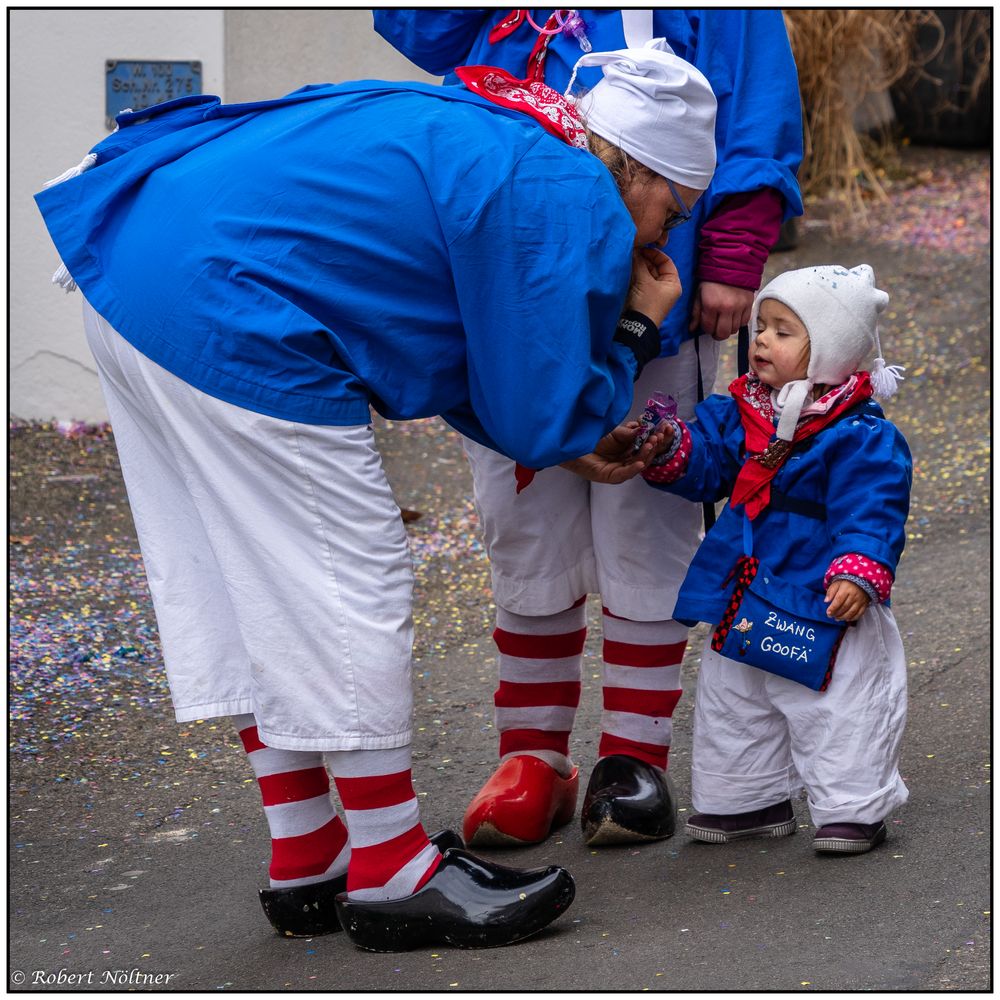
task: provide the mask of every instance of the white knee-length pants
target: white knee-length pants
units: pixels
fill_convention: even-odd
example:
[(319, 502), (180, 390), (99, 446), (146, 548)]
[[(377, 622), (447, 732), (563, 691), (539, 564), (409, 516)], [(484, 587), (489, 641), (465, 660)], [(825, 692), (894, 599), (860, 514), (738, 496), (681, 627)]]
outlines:
[(294, 750), (386, 749), (405, 745), (411, 741), (412, 572), (405, 529), (383, 471), (370, 426), (311, 426), (264, 416), (208, 396), (159, 367), (133, 348), (89, 306), (84, 308), (85, 327), (107, 402), (157, 618), (169, 684), (178, 722), (253, 712), (263, 741), (274, 748)]
[[(605, 606), (615, 615), (638, 621), (661, 621), (669, 619), (689, 563), (698, 544), (702, 507), (652, 487), (639, 477), (620, 485), (594, 484), (560, 467), (541, 470), (520, 494), (515, 493), (514, 462), (466, 438), (465, 447), (472, 468), (476, 502), (490, 563), (494, 597), (499, 606), (516, 614), (531, 616), (549, 615), (568, 609), (582, 594), (599, 593)], [(690, 419), (697, 400), (697, 357), (693, 341), (687, 341), (676, 356), (655, 360), (646, 366), (636, 384), (629, 420), (637, 417), (654, 391), (667, 392), (677, 400), (680, 417)], [(721, 344), (704, 335), (699, 346), (705, 393), (712, 392)]]
[(899, 747), (906, 721), (907, 701), (906, 663), (901, 638), (890, 610), (874, 605), (846, 632), (828, 689), (819, 693), (789, 680), (718, 655), (706, 641), (696, 692), (692, 770), (692, 800), (696, 812), (727, 815), (749, 812), (789, 799), (805, 788), (812, 821), (818, 827), (835, 822), (876, 823), (907, 801), (908, 792), (898, 772)]

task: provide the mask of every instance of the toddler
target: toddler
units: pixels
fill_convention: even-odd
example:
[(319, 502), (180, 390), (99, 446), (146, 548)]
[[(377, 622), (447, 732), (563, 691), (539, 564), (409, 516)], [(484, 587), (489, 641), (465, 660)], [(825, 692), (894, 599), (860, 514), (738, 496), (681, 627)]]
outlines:
[[(876, 322), (889, 297), (875, 286), (871, 267), (812, 266), (780, 275), (757, 294), (751, 316), (750, 372), (730, 384), (730, 397), (714, 395), (697, 407), (695, 422), (667, 420), (659, 456), (642, 474), (650, 484), (693, 501), (731, 500), (698, 549), (679, 594), (673, 617), (686, 623), (720, 623), (737, 582), (734, 567), (744, 553), (745, 523), (750, 522), (753, 553), (778, 577), (825, 596), (828, 617), (848, 624), (825, 689), (819, 692), (790, 679), (722, 656), (706, 643), (696, 696), (692, 776), (693, 814), (685, 824), (689, 836), (718, 844), (746, 837), (778, 837), (796, 831), (791, 799), (804, 788), (815, 827), (814, 850), (837, 854), (862, 854), (886, 840), (885, 818), (909, 796), (898, 770), (898, 753), (906, 716), (906, 664), (900, 636), (888, 605), (895, 569), (904, 545), (912, 463), (905, 440), (871, 397), (893, 394), (901, 369), (884, 365)], [(874, 349), (879, 354), (870, 372), (858, 370)]]

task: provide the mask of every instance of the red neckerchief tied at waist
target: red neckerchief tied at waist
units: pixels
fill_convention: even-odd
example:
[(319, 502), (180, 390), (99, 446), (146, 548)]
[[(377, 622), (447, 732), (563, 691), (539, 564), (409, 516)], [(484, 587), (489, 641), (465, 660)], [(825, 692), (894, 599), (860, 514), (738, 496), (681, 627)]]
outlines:
[(797, 427), (791, 442), (780, 441), (775, 437), (774, 413), (769, 388), (752, 373), (738, 377), (728, 388), (737, 403), (745, 435), (747, 456), (733, 487), (730, 503), (733, 507), (744, 504), (748, 518), (752, 520), (769, 504), (771, 481), (797, 443), (812, 436), (837, 419), (846, 411), (873, 394), (868, 372), (857, 372), (855, 385), (826, 412), (803, 419)]

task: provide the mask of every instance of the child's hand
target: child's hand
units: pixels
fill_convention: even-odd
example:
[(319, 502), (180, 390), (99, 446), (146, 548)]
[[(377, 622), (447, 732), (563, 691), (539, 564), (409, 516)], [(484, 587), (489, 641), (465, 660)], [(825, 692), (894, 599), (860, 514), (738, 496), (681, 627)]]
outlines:
[(674, 427), (669, 421), (663, 420), (658, 424), (653, 433), (657, 435), (662, 441), (661, 445), (656, 449), (655, 456), (668, 451), (672, 444), (675, 436)]
[(619, 425), (600, 440), (590, 454), (562, 463), (563, 467), (591, 481), (609, 484), (620, 484), (639, 474), (663, 447), (662, 427), (667, 426), (664, 422), (652, 432), (636, 453), (634, 447), (636, 438), (643, 428), (639, 421), (631, 420)]
[(827, 610), (827, 615), (839, 621), (852, 622), (860, 618), (870, 603), (870, 599), (866, 592), (860, 587), (848, 580), (841, 579), (833, 581), (827, 589), (825, 601), (829, 606)]

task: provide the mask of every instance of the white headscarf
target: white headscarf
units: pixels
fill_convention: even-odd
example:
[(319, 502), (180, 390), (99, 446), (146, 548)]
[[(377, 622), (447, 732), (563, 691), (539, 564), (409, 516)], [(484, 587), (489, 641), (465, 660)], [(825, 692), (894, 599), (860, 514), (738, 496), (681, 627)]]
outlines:
[[(576, 105), (588, 128), (609, 141), (661, 176), (698, 190), (707, 188), (716, 167), (716, 151), (714, 134), (717, 102), (709, 83), (699, 70), (673, 53), (664, 38), (650, 39), (643, 47), (585, 54), (576, 64), (566, 94)], [(601, 65), (604, 76), (589, 92), (575, 100), (570, 93), (578, 68)]]

